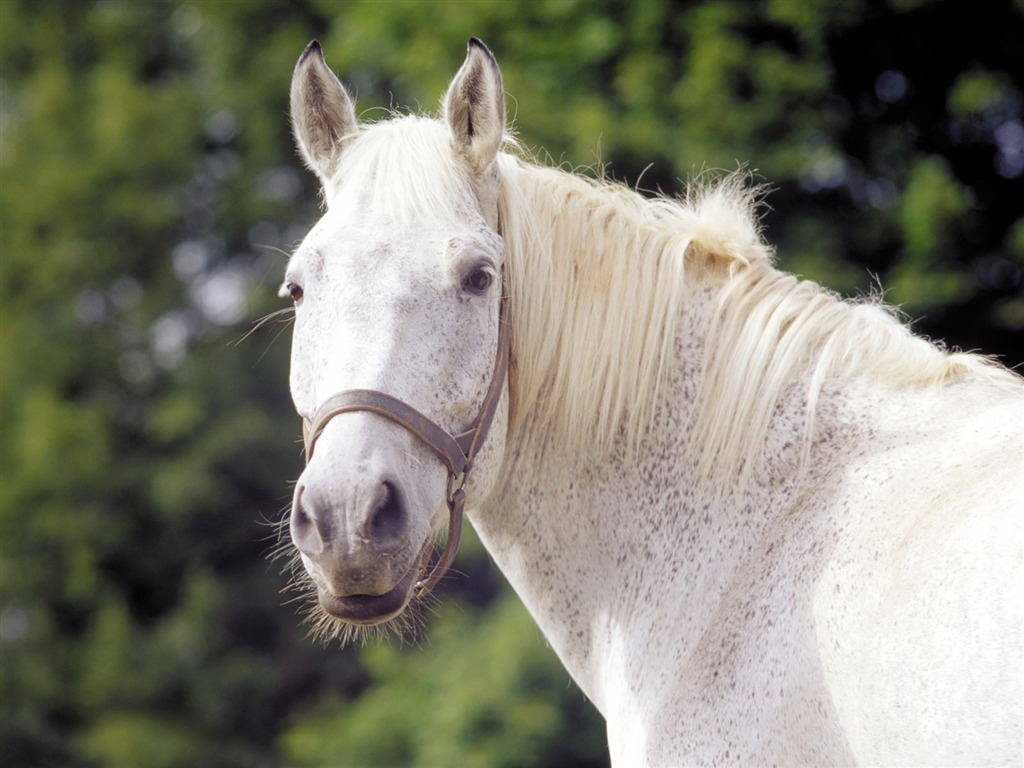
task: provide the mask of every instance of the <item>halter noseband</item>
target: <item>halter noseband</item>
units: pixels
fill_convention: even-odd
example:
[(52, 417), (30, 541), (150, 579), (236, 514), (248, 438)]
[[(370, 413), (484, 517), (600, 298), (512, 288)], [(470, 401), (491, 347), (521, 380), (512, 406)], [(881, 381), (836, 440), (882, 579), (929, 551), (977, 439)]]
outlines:
[(354, 411), (367, 411), (384, 417), (404, 427), (431, 449), (445, 465), (449, 472), (446, 500), (450, 513), (449, 529), (445, 550), (427, 578), (416, 583), (417, 596), (422, 596), (435, 586), (454, 560), (460, 539), (466, 482), (474, 457), (486, 438), (498, 405), (507, 374), (510, 352), (510, 313), (507, 296), (502, 296), (499, 313), (499, 336), (492, 378), (477, 418), (466, 431), (453, 436), (417, 410), (390, 395), (374, 390), (357, 389), (345, 390), (330, 397), (318, 409), (312, 420), (303, 419), (306, 464), (311, 460), (316, 441), (330, 420), (341, 414)]

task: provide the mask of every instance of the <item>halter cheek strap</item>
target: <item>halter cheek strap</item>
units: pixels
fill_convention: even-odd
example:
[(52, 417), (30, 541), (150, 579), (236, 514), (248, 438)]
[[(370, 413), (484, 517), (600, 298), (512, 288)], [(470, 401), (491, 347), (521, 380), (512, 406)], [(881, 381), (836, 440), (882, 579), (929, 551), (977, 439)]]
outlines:
[(311, 460), (316, 442), (330, 420), (341, 414), (356, 411), (367, 411), (388, 419), (402, 426), (418, 438), (438, 456), (449, 471), (446, 499), (450, 514), (449, 528), (445, 550), (428, 577), (416, 583), (417, 596), (421, 596), (433, 588), (450, 566), (455, 556), (460, 538), (465, 494), (464, 489), (475, 455), (485, 440), (497, 409), (507, 375), (510, 353), (510, 312), (507, 296), (502, 296), (499, 313), (499, 335), (495, 362), (490, 384), (476, 419), (466, 431), (452, 435), (421, 413), (402, 401), (379, 391), (362, 389), (345, 390), (330, 397), (318, 409), (312, 420), (303, 420), (306, 463)]

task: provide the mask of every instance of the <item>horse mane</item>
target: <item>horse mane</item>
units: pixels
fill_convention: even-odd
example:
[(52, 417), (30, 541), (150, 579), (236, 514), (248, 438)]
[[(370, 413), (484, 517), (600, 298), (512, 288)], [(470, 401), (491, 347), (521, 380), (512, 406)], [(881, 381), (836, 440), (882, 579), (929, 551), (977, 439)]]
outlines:
[(546, 434), (551, 431), (575, 445), (608, 451), (620, 433), (637, 438), (652, 416), (652, 410), (670, 368), (677, 326), (682, 314), (686, 274), (693, 252), (729, 264), (746, 264), (771, 258), (759, 237), (752, 194), (746, 194), (738, 176), (713, 187), (700, 187), (681, 203), (663, 198), (648, 199), (620, 184), (537, 165), (501, 155), (499, 210), (509, 284), (514, 309), (512, 393), (514, 431), (527, 420)]
[(798, 381), (806, 386), (806, 424), (802, 464), (809, 455), (818, 395), (830, 377), (866, 374), (895, 387), (930, 387), (969, 376), (1019, 386), (1020, 378), (982, 356), (948, 351), (910, 332), (878, 297), (849, 302), (816, 284), (775, 270), (771, 249), (762, 240), (758, 218), (759, 192), (741, 172), (693, 184), (682, 199), (647, 198), (620, 184), (541, 166), (504, 154), (500, 157), (502, 186), (499, 205), (514, 312), (511, 430), (529, 429), (564, 441), (576, 451), (606, 452), (624, 437), (632, 455), (647, 428), (670, 369), (689, 276), (701, 272), (725, 275), (706, 340), (691, 443), (692, 454), (706, 482), (721, 494), (744, 487), (762, 452), (772, 415), (788, 388)]
[[(714, 318), (704, 340), (701, 380), (694, 395), (691, 451), (706, 482), (719, 492), (742, 487), (757, 464), (776, 405), (796, 382), (805, 386), (806, 424), (803, 458), (809, 453), (818, 396), (826, 382), (836, 376), (869, 376), (895, 387), (929, 387), (969, 377), (1017, 386), (1021, 378), (982, 356), (948, 351), (910, 332), (878, 297), (852, 301), (775, 269), (772, 250), (762, 240), (758, 218), (759, 192), (741, 172), (693, 184), (681, 199), (649, 198), (616, 182), (583, 176), (526, 159), (516, 141), (509, 136), (500, 156), (499, 224), (505, 247), (506, 284), (513, 306), (510, 435), (525, 430), (584, 454), (605, 455), (624, 439), (632, 454), (642, 440), (670, 371), (688, 286), (700, 274), (722, 275)], [(451, 152), (447, 125), (426, 117), (393, 115), (353, 135), (334, 178), (359, 178), (376, 187), (366, 191), (377, 200), (389, 201), (398, 219), (438, 215), (438, 200), (456, 200), (468, 189), (466, 171)]]

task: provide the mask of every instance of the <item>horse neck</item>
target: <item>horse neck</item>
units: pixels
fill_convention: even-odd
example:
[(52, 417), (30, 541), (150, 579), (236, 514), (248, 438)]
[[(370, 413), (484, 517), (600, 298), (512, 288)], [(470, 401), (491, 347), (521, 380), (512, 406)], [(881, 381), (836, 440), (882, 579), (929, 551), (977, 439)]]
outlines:
[[(744, 497), (722, 499), (701, 482), (699, 462), (687, 442), (695, 420), (692, 407), (699, 389), (705, 335), (716, 304), (718, 286), (715, 280), (693, 279), (688, 287), (668, 380), (635, 456), (625, 439), (600, 461), (573, 446), (562, 446), (550, 435), (534, 433), (528, 425), (511, 438), (498, 487), (473, 520), (483, 541), (578, 684), (605, 714), (622, 704), (621, 691), (635, 687), (636, 681), (653, 672), (648, 659), (683, 655), (698, 642), (715, 609), (715, 595), (725, 589), (743, 554), (769, 521), (750, 510), (771, 510), (778, 515), (797, 490), (792, 480), (750, 485)], [(779, 477), (792, 477), (802, 404), (795, 399), (779, 406), (770, 437), (774, 462), (765, 471)]]

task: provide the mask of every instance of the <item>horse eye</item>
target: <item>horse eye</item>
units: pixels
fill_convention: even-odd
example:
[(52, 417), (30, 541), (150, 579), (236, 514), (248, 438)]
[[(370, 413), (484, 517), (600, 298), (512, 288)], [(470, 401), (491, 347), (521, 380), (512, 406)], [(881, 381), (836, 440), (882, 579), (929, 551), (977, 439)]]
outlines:
[(303, 291), (302, 287), (294, 283), (289, 283), (286, 287), (289, 294), (293, 301), (297, 303), (303, 298)]
[(492, 275), (486, 268), (478, 267), (468, 274), (463, 282), (463, 288), (473, 293), (482, 294), (489, 288), (492, 282)]

